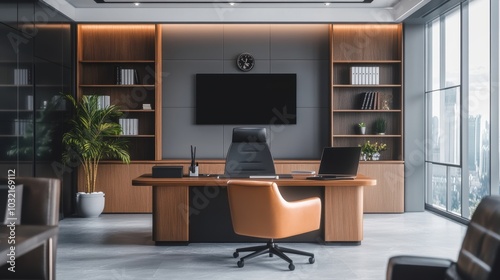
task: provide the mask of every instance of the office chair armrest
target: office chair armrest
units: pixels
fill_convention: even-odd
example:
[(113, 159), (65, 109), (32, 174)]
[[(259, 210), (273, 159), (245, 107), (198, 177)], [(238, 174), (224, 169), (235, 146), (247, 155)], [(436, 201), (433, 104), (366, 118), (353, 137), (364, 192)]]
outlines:
[(396, 280), (400, 279), (409, 280), (424, 279), (428, 280), (439, 279), (445, 279), (446, 271), (454, 262), (450, 260), (439, 258), (412, 256), (394, 256), (389, 259), (386, 277), (387, 280)]

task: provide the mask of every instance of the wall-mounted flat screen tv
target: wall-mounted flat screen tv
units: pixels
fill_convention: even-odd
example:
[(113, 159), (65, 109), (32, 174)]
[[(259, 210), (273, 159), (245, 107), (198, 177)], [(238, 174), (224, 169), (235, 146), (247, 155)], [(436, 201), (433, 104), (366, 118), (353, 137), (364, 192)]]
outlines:
[(296, 124), (297, 120), (296, 91), (296, 74), (245, 74), (196, 74), (196, 124), (266, 124), (270, 125), (277, 124)]

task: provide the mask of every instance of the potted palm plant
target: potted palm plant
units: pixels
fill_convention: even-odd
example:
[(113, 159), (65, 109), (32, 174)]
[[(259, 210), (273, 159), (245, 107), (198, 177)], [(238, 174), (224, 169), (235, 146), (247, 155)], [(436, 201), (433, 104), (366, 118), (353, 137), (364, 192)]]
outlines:
[(63, 95), (72, 105), (75, 111), (74, 117), (69, 120), (70, 130), (63, 134), (62, 141), (64, 147), (62, 159), (65, 164), (77, 163), (82, 165), (85, 178), (85, 191), (77, 193), (77, 211), (80, 216), (87, 217), (96, 217), (100, 215), (104, 208), (104, 193), (96, 191), (96, 181), (99, 164), (102, 159), (118, 159), (126, 163), (130, 163), (130, 156), (123, 138), (116, 137), (122, 133), (122, 129), (116, 120), (123, 114), (116, 105), (100, 108), (97, 95), (84, 95), (79, 102), (69, 94)]

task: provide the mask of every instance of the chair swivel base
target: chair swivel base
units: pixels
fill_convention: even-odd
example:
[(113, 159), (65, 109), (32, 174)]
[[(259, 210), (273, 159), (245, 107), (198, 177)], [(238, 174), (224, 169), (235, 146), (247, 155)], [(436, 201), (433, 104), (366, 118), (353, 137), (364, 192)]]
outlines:
[(312, 264), (315, 262), (314, 254), (307, 252), (297, 250), (284, 247), (280, 247), (271, 240), (265, 245), (251, 247), (239, 248), (233, 253), (233, 258), (238, 258), (240, 252), (253, 252), (241, 258), (237, 263), (238, 267), (243, 267), (246, 260), (268, 253), (270, 258), (274, 256), (272, 255), (276, 255), (289, 263), (288, 269), (292, 271), (295, 269), (293, 262), (285, 253), (297, 254), (298, 255), (309, 256), (309, 263)]

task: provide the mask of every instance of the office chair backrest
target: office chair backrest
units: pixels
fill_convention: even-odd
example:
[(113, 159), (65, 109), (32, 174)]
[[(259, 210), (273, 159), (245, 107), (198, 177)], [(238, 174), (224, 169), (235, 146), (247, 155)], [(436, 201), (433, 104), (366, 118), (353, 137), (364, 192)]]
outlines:
[(231, 216), (234, 230), (237, 234), (254, 236), (264, 238), (270, 238), (276, 234), (277, 227), (280, 227), (281, 223), (280, 217), (288, 210), (282, 206), (288, 204), (281, 195), (276, 184), (272, 182), (262, 181), (250, 181), (232, 180), (228, 182), (228, 193)]
[(233, 131), (232, 141), (227, 154), (224, 174), (229, 176), (242, 177), (253, 175), (275, 175), (275, 168), (273, 159), (268, 145), (266, 141), (266, 128), (234, 128)]
[(474, 213), (468, 226), (466, 234), (459, 255), (456, 266), (452, 266), (447, 272), (448, 277), (454, 279), (463, 279), (486, 280), (500, 279), (500, 196), (489, 196), (482, 199)]

